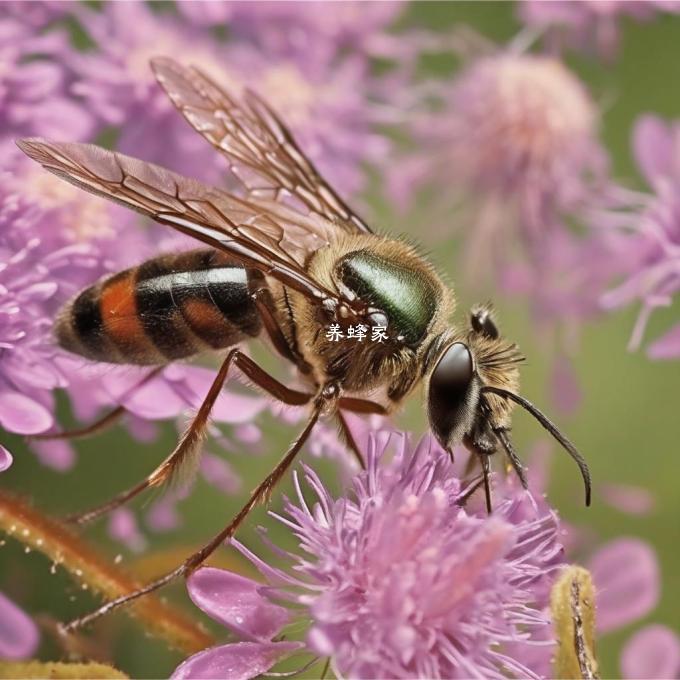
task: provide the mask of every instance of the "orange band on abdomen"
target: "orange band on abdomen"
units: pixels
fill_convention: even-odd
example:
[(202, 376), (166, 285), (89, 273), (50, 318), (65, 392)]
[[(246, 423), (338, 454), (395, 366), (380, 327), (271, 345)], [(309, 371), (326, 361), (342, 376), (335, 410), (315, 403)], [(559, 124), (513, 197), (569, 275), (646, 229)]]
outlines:
[(155, 347), (145, 332), (137, 310), (135, 284), (135, 269), (123, 272), (106, 282), (102, 287), (100, 302), (100, 310), (102, 321), (106, 334), (125, 356), (134, 357), (155, 357), (158, 353)]

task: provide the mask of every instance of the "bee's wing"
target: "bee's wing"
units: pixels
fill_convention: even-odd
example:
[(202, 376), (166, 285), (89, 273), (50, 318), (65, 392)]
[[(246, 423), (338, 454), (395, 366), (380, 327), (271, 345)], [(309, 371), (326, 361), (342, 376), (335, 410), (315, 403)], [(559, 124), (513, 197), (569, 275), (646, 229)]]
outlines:
[(237, 257), (246, 264), (276, 278), (286, 285), (299, 291), (331, 311), (341, 303), (353, 305), (317, 283), (305, 271), (304, 264), (309, 253), (328, 244), (330, 238), (329, 229), (335, 230), (326, 219), (312, 215), (306, 216), (281, 204), (272, 203), (273, 213), (266, 210), (265, 202), (255, 203), (174, 173), (161, 167), (89, 144), (51, 142), (39, 139), (24, 139), (16, 143), (30, 157), (55, 174), (83, 189), (115, 201)]
[(154, 58), (151, 63), (157, 79), (174, 104), (192, 126), (197, 131), (225, 156), (233, 173), (241, 179), (252, 198), (263, 196), (279, 202), (286, 192), (297, 199), (307, 210), (325, 218), (342, 231), (371, 233), (369, 227), (354, 213), (321, 176), (309, 159), (301, 152), (291, 133), (272, 109), (254, 92), (246, 90), (241, 103), (197, 68), (182, 66), (168, 57)]

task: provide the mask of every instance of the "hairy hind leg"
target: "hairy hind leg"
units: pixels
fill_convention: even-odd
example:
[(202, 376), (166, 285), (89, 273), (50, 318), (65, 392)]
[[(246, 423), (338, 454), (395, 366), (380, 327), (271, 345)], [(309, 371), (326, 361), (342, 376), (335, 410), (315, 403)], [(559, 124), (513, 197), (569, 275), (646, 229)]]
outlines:
[(232, 362), (253, 382), (278, 400), (290, 405), (303, 405), (309, 402), (311, 395), (287, 387), (271, 376), (246, 355), (236, 348), (229, 352), (197, 413), (183, 434), (174, 450), (155, 470), (142, 481), (95, 508), (68, 516), (67, 521), (83, 524), (93, 520), (123, 505), (150, 487), (158, 487), (179, 476), (182, 470), (190, 470), (195, 467), (200, 456), (200, 445), (206, 433), (210, 414), (227, 378)]
[(188, 576), (204, 562), (223, 542), (231, 538), (253, 508), (258, 504), (268, 498), (274, 488), (290, 467), (309, 436), (325, 405), (323, 393), (317, 400), (313, 411), (303, 431), (274, 469), (258, 486), (245, 504), (228, 525), (212, 538), (204, 547), (192, 554), (177, 568), (143, 587), (108, 602), (89, 614), (74, 620), (63, 627), (68, 632), (78, 629), (122, 606), (159, 589), (179, 578)]

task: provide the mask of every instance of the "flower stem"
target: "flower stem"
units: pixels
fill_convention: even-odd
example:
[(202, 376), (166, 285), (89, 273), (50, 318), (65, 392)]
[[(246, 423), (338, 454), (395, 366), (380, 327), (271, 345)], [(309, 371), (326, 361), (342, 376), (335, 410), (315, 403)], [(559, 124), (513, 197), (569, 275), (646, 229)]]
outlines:
[[(111, 600), (139, 587), (140, 583), (132, 576), (99, 553), (83, 539), (62, 523), (41, 513), (18, 496), (0, 492), (0, 530), (22, 543), (29, 550), (34, 549), (42, 553), (53, 561), (52, 571), (60, 564), (81, 583), (84, 590), (90, 589)], [(168, 641), (172, 646), (189, 653), (200, 651), (214, 642), (211, 635), (184, 613), (152, 596), (138, 600), (128, 610), (141, 619), (149, 631)]]

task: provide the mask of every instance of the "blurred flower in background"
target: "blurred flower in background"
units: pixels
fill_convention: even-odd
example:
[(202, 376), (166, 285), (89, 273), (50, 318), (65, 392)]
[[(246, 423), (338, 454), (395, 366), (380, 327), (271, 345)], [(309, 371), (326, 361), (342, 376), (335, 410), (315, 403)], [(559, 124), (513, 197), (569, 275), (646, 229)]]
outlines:
[[(680, 286), (680, 121), (667, 122), (656, 116), (646, 114), (637, 121), (633, 134), (633, 149), (640, 171), (653, 191), (653, 195), (640, 197), (638, 209), (611, 215), (623, 246), (632, 256), (632, 266), (627, 267), (625, 281), (602, 298), (604, 306), (611, 309), (638, 301), (641, 308), (629, 345), (630, 350), (636, 350), (642, 344), (647, 321), (655, 309), (670, 306)], [(650, 344), (646, 350), (652, 359), (670, 359), (680, 357), (680, 324), (676, 324), (667, 333)]]
[(37, 626), (31, 617), (0, 591), (0, 660), (13, 660), (29, 658), (34, 654), (39, 644), (40, 634)]
[[(217, 182), (226, 172), (226, 162), (183, 119), (157, 84), (149, 66), (150, 58), (166, 55), (198, 67), (217, 82), (237, 94), (246, 86), (262, 94), (293, 130), (301, 145), (342, 192), (352, 194), (364, 188), (362, 164), (384, 159), (388, 148), (387, 140), (373, 131), (370, 98), (370, 76), (366, 59), (353, 53), (334, 60), (318, 59), (310, 53), (318, 43), (338, 50), (339, 46), (314, 34), (313, 27), (299, 26), (297, 32), (309, 40), (307, 48), (281, 54), (266, 42), (258, 49), (251, 41), (243, 39), (222, 41), (209, 35), (199, 22), (195, 25), (174, 14), (158, 14), (142, 3), (126, 4), (106, 3), (101, 10), (83, 8), (78, 14), (79, 21), (99, 48), (77, 55), (73, 64), (80, 77), (73, 88), (105, 124), (120, 127), (117, 144), (119, 150), (205, 181)], [(248, 22), (259, 36), (258, 22), (268, 27), (273, 19), (270, 12), (255, 10), (256, 3), (251, 11), (240, 5), (215, 5), (215, 9), (250, 17)], [(192, 15), (197, 11), (182, 3), (179, 7), (182, 14)]]
[[(68, 88), (70, 76), (66, 63), (73, 52), (66, 33), (60, 30), (43, 33), (36, 32), (37, 13), (31, 10), (32, 3), (15, 3), (13, 12), (11, 7), (0, 14), (0, 154), (4, 168), (13, 159), (22, 155), (13, 142), (18, 137), (37, 135), (59, 139), (83, 140), (87, 138), (93, 128), (93, 121), (89, 113), (69, 96)], [(20, 11), (19, 5), (30, 8), (25, 14)]]
[(566, 47), (576, 50), (588, 50), (609, 59), (613, 58), (619, 53), (621, 24), (625, 17), (637, 21), (647, 21), (652, 19), (660, 12), (680, 12), (680, 3), (674, 0), (523, 0), (518, 3), (518, 15), (527, 26), (543, 32), (546, 45), (550, 50), (560, 50)]

